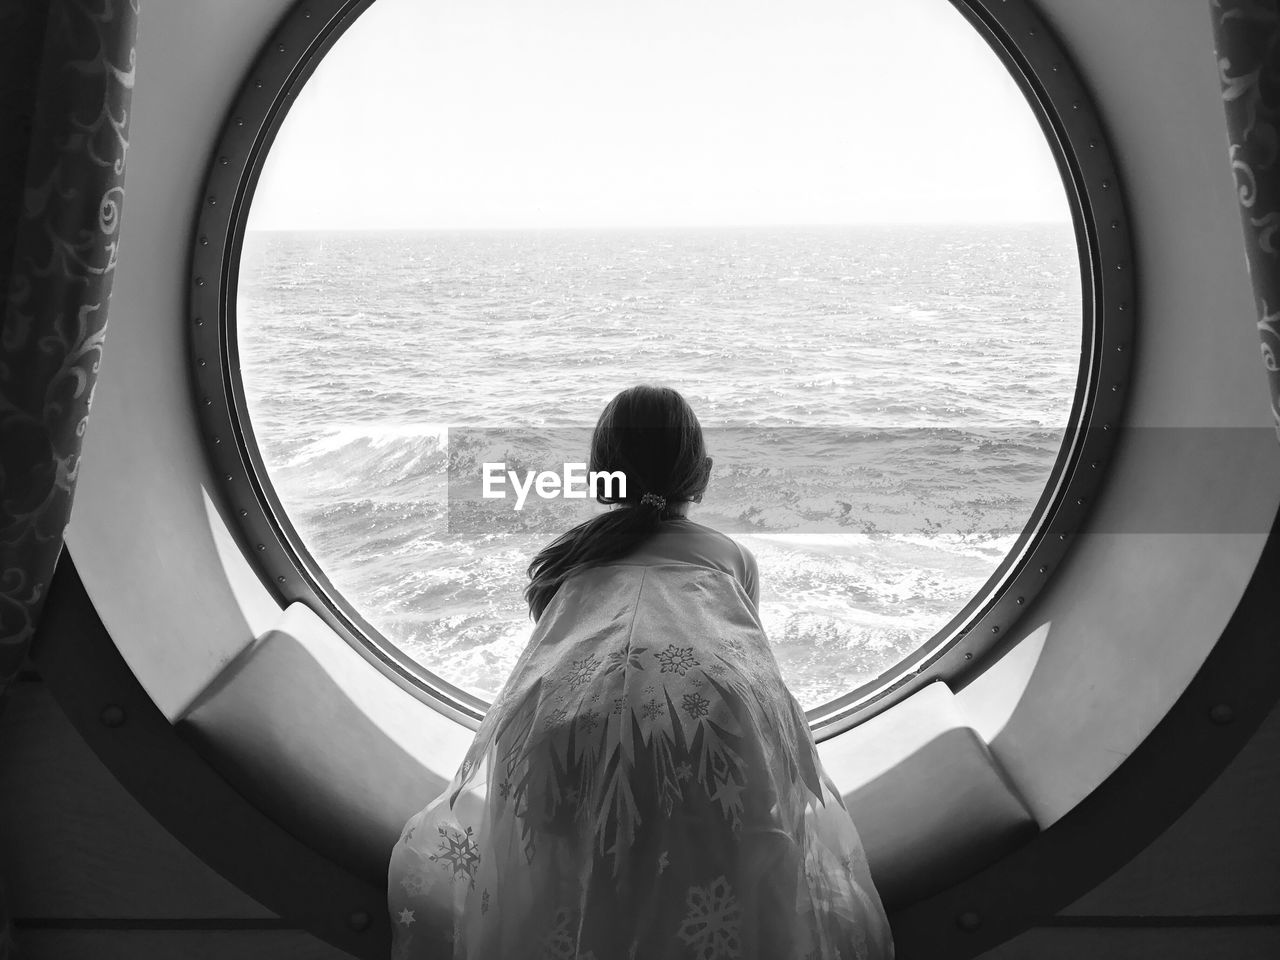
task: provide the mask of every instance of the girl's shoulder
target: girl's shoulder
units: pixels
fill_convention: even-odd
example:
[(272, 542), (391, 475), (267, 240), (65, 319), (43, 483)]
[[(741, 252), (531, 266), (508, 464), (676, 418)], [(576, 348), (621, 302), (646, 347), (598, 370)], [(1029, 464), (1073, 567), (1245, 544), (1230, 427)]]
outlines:
[(658, 535), (693, 550), (701, 549), (721, 551), (729, 555), (738, 554), (742, 549), (734, 539), (714, 528), (683, 517), (675, 517), (662, 523)]
[(626, 561), (637, 563), (687, 563), (718, 570), (733, 575), (744, 587), (753, 600), (758, 600), (758, 576), (756, 560), (749, 550), (727, 535), (713, 528), (681, 516), (663, 522), (659, 530), (641, 545)]

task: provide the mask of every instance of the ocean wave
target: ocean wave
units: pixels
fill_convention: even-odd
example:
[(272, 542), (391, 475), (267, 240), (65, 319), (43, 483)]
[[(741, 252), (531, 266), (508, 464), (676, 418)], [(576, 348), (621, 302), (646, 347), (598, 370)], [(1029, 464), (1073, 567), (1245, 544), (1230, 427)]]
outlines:
[(296, 453), (292, 461), (281, 466), (297, 466), (330, 455), (349, 452), (356, 449), (385, 451), (388, 447), (407, 444), (424, 453), (433, 452), (448, 444), (448, 426), (441, 424), (410, 424), (371, 422), (333, 424), (322, 433), (308, 439), (304, 448)]
[(276, 491), (304, 541), (341, 593), (386, 636), (453, 683), (492, 696), (527, 636), (523, 569), (537, 548), (574, 521), (563, 503), (518, 513), (478, 502), (480, 466), (498, 460), (521, 472), (585, 460), (591, 425), (608, 396), (636, 380), (666, 381), (686, 393), (702, 418), (716, 467), (698, 518), (742, 538), (758, 555), (765, 594), (762, 611), (789, 683), (807, 706), (838, 695), (930, 639), (999, 565), (1044, 487), (1058, 450), (1077, 379), (1082, 311), (1076, 251), (1069, 228), (902, 228), (614, 233), (250, 235), (242, 260), (238, 338), (252, 426)]

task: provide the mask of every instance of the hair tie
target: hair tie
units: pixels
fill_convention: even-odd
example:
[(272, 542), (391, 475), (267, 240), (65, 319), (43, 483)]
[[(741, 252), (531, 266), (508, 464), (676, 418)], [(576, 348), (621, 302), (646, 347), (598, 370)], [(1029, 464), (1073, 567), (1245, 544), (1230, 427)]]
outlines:
[(655, 506), (659, 511), (665, 508), (666, 504), (666, 500), (663, 496), (653, 493), (645, 493), (640, 500), (641, 505), (648, 506)]

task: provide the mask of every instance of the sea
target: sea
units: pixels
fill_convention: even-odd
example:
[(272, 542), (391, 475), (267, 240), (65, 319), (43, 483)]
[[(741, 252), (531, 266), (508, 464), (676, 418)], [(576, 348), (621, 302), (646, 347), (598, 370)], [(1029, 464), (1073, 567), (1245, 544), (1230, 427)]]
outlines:
[(340, 595), (388, 642), (438, 676), (485, 699), (496, 694), (533, 628), (523, 598), (527, 565), (540, 547), (599, 508), (591, 499), (483, 497), (484, 463), (503, 463), (520, 477), (586, 460), (591, 428), (610, 396), (637, 382), (662, 383), (681, 390), (699, 416), (714, 463), (711, 484), (690, 518), (728, 533), (757, 555), (761, 577), (761, 615), (789, 688), (806, 708), (816, 707), (881, 674), (937, 634), (989, 580), (1032, 515), (1057, 456), (1074, 398), (1081, 357), (1081, 284), (1074, 230), (1063, 223), (575, 230), (251, 232), (245, 238), (238, 280), (236, 338), (249, 425), (272, 485), (303, 545)]

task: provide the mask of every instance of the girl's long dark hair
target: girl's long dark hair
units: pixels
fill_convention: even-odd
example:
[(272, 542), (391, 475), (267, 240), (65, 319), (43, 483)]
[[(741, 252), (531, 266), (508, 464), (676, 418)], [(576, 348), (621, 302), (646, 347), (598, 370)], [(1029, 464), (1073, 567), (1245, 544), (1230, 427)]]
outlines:
[[(524, 592), (532, 617), (537, 621), (563, 581), (578, 570), (622, 557), (657, 530), (661, 521), (673, 515), (673, 509), (679, 502), (700, 498), (708, 483), (709, 468), (701, 426), (690, 405), (676, 390), (666, 387), (642, 384), (623, 390), (606, 405), (592, 434), (588, 471), (621, 472), (626, 476), (625, 497), (620, 497), (616, 483), (611, 496), (606, 496), (602, 484), (597, 491), (598, 502), (621, 505), (577, 525), (540, 550), (527, 568), (531, 581)], [(642, 502), (647, 493), (665, 498), (665, 506)]]

